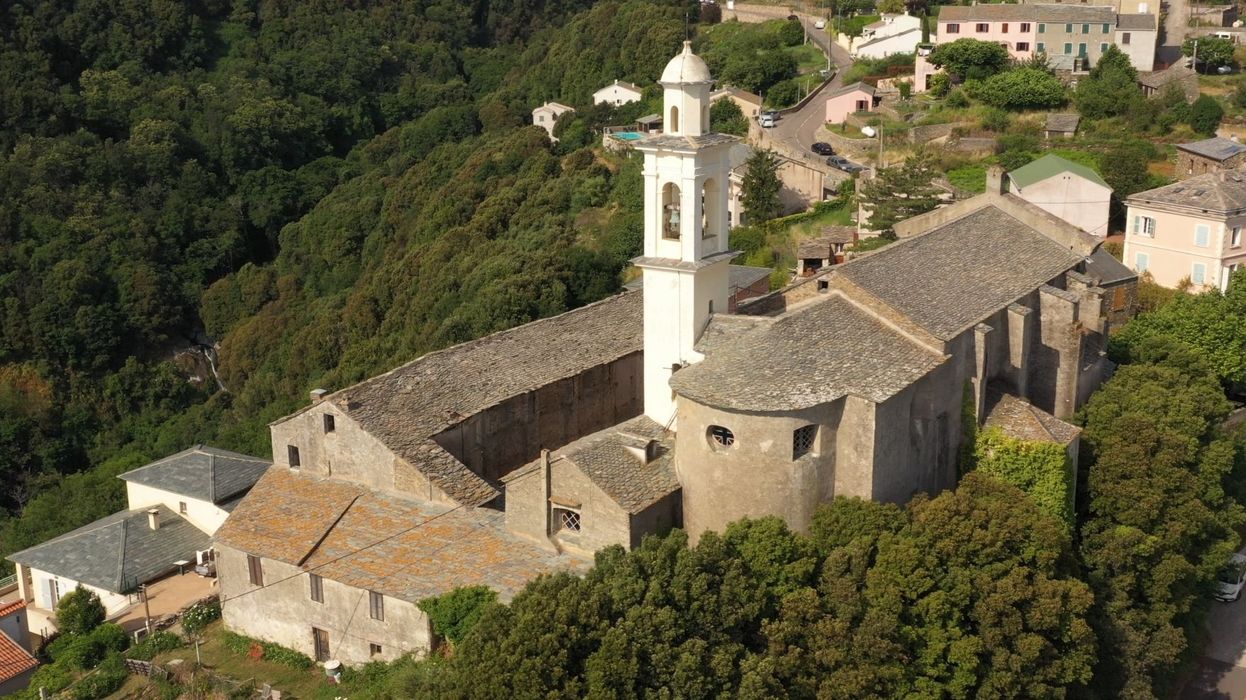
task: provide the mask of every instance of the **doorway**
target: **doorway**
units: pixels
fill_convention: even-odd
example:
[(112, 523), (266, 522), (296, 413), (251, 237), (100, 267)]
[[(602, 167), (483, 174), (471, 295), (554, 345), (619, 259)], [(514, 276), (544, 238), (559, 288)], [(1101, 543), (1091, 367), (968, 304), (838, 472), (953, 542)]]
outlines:
[(313, 627), (312, 630), (313, 636), (314, 654), (316, 662), (324, 662), (329, 660), (330, 652), (328, 631)]

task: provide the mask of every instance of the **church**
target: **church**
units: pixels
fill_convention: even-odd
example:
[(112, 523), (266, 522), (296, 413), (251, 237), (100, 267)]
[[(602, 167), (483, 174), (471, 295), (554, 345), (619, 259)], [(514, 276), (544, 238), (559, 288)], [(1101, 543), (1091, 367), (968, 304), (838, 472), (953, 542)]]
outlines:
[(384, 374), (335, 391), (314, 390), (304, 408), (271, 424), (274, 463), (215, 535), (224, 623), (233, 631), (298, 649), (318, 660), (356, 664), (429, 651), (438, 639), (418, 602), (464, 586), (488, 585), (505, 601), (542, 573), (586, 570), (595, 551), (613, 544), (634, 548), (644, 536), (683, 527), (693, 539), (743, 517), (780, 516), (796, 529), (806, 528), (818, 504), (840, 495), (896, 502), (956, 486), (959, 451), (973, 421), (1025, 437), (1059, 442), (1076, 458), (1078, 430), (1066, 422), (1111, 371), (1104, 352), (1109, 322), (1100, 280), (1120, 278), (1119, 263), (1099, 249), (1099, 239), (1006, 191), (1000, 171), (989, 173), (987, 192), (904, 222), (902, 239), (862, 258), (828, 268), (728, 312), (730, 250), (727, 232), (728, 152), (737, 138), (710, 131), (711, 71), (687, 44), (662, 72), (665, 132), (641, 139), (645, 205), (642, 289), (417, 358)]

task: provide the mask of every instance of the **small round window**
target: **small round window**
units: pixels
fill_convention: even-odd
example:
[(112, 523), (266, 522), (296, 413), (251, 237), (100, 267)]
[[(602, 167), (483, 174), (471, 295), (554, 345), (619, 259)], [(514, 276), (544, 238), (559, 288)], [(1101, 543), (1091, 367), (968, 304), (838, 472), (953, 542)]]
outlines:
[(725, 427), (716, 425), (711, 425), (708, 430), (708, 436), (712, 446), (723, 448), (733, 446), (735, 439), (733, 432), (729, 429)]

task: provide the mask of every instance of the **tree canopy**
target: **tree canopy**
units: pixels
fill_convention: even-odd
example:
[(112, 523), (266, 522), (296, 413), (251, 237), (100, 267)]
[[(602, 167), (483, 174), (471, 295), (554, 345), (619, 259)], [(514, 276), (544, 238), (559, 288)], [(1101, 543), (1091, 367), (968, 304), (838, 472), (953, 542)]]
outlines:
[(969, 80), (982, 80), (1002, 71), (1009, 66), (1010, 56), (1007, 49), (999, 43), (963, 38), (936, 46), (926, 58), (930, 63), (944, 70), (958, 81)]
[(901, 164), (880, 170), (876, 177), (866, 182), (862, 188), (861, 199), (868, 204), (870, 211), (869, 225), (871, 229), (890, 234), (894, 225), (899, 222), (934, 209), (939, 203), (939, 190), (932, 185), (937, 173), (933, 155), (920, 151)]
[(745, 164), (745, 172), (741, 186), (741, 201), (749, 224), (763, 223), (781, 214), (781, 202), (779, 196), (782, 185), (777, 173), (779, 162), (774, 152), (767, 149), (755, 149)]

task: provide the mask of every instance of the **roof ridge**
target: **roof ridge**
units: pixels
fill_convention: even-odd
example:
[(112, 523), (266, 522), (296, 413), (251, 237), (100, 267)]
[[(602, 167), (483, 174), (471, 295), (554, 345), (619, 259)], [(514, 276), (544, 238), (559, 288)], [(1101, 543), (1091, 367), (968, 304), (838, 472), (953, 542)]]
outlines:
[(120, 591), (127, 590), (124, 588), (125, 578), (125, 554), (127, 545), (128, 533), (128, 518), (123, 518), (120, 522), (120, 541), (118, 549), (118, 554), (116, 584), (115, 590)]

